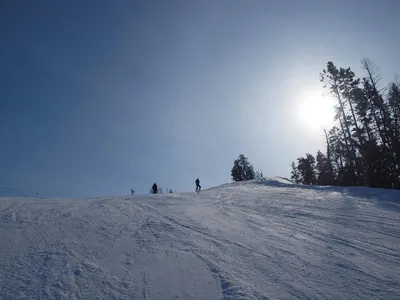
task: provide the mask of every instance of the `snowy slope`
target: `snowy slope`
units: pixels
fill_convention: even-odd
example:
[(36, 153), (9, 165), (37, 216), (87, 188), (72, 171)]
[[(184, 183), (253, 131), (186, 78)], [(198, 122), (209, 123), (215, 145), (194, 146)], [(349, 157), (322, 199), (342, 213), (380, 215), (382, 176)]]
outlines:
[(195, 194), (176, 194), (118, 198), (82, 199), (46, 199), (6, 198), (0, 200), (0, 299), (316, 299), (400, 299), (400, 203), (400, 192), (363, 188), (302, 187), (282, 178), (273, 178), (260, 181), (229, 184)]

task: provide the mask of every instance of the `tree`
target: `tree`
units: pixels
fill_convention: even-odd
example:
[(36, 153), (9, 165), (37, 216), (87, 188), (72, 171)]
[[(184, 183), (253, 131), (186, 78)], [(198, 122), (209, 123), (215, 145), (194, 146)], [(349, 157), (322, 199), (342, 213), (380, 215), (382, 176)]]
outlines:
[(260, 179), (264, 178), (263, 172), (259, 170), (255, 172), (255, 177), (256, 179)]
[(400, 135), (400, 86), (395, 84), (396, 83), (392, 83), (389, 90), (388, 100), (393, 120), (394, 132), (396, 139), (399, 139)]
[(392, 118), (392, 127), (393, 135), (392, 133), (393, 138), (392, 147), (393, 152), (395, 155), (395, 160), (399, 170), (400, 168), (400, 85), (398, 84), (392, 83), (389, 90), (388, 97), (389, 107)]
[(231, 170), (231, 175), (233, 180), (236, 181), (243, 181), (255, 179), (255, 173), (253, 167), (249, 162), (247, 157), (244, 156), (244, 154), (240, 154), (238, 158), (234, 161), (234, 165)]
[(292, 168), (291, 175), (291, 180), (295, 182), (297, 184), (301, 183), (299, 170), (298, 169), (296, 165), (295, 166), (295, 162), (292, 162), (291, 167)]
[(334, 172), (332, 160), (332, 150), (329, 139), (328, 134), (324, 128), (323, 129), (324, 133), (326, 142), (326, 150), (327, 156), (326, 158), (327, 170), (329, 174), (328, 184), (331, 185), (333, 185), (335, 180), (334, 176)]
[(394, 148), (396, 143), (395, 140), (395, 128), (393, 120), (393, 113), (391, 117), (391, 101), (385, 101), (382, 93), (378, 86), (379, 85), (380, 77), (379, 70), (371, 60), (367, 59), (363, 59), (361, 62), (364, 69), (367, 75), (364, 79), (363, 85), (364, 83), (363, 89), (365, 96), (368, 100), (370, 109), (371, 119), (375, 121), (375, 127), (381, 142), (380, 147), (380, 154), (379, 162), (383, 169), (384, 182), (386, 182), (385, 187), (391, 187), (393, 186), (397, 188), (399, 185), (399, 176), (398, 165), (396, 165), (396, 156)]
[(305, 159), (304, 157), (298, 158), (298, 164), (297, 168), (299, 172), (300, 176), (300, 182), (306, 185), (312, 185), (316, 183), (315, 164), (315, 159), (313, 155), (307, 153)]
[[(352, 173), (349, 178), (355, 185), (357, 182), (357, 177), (360, 173), (360, 170), (356, 152), (357, 142), (351, 132), (352, 126), (355, 126), (356, 137), (357, 135), (359, 138), (359, 133), (357, 121), (355, 117), (353, 106), (350, 98), (353, 96), (354, 90), (357, 87), (359, 80), (354, 79), (355, 74), (348, 68), (346, 69), (342, 68), (338, 69), (332, 62), (328, 62), (326, 67), (320, 75), (320, 81), (324, 83), (324, 87), (329, 88), (330, 93), (337, 101), (338, 105), (336, 109), (336, 113), (335, 120), (339, 121), (340, 126), (346, 150), (346, 159), (349, 167), (348, 170)], [(347, 110), (348, 103), (350, 106), (350, 114)]]
[(315, 168), (316, 172), (316, 181), (317, 185), (333, 185), (333, 176), (328, 158), (320, 151), (317, 152), (316, 160), (316, 164)]

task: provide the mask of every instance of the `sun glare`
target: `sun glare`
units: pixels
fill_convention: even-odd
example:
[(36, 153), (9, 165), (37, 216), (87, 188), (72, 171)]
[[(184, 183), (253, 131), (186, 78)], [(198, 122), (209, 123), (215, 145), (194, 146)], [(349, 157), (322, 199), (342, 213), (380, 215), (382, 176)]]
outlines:
[(334, 104), (332, 99), (326, 96), (322, 96), (321, 91), (305, 91), (301, 93), (298, 99), (298, 108), (296, 113), (300, 122), (310, 129), (321, 129), (321, 125), (322, 126), (327, 129), (333, 126), (334, 120)]

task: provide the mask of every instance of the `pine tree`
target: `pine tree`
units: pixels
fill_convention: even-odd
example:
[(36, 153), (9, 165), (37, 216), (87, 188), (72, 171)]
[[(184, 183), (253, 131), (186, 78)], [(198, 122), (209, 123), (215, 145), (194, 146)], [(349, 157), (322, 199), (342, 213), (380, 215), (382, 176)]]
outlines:
[(395, 162), (399, 171), (400, 167), (400, 86), (392, 83), (389, 90), (388, 97), (388, 101), (391, 115), (393, 120), (392, 125), (393, 134), (392, 149), (395, 156)]
[(320, 151), (317, 152), (316, 161), (316, 168), (315, 166), (316, 174), (316, 184), (319, 185), (325, 186), (326, 185), (333, 185), (333, 176), (332, 171), (330, 167), (330, 164), (326, 156)]
[(372, 61), (368, 59), (362, 59), (362, 65), (367, 75), (364, 79), (364, 93), (369, 102), (372, 118), (375, 122), (378, 133), (381, 140), (380, 153), (381, 151), (380, 163), (382, 167), (382, 171), (383, 181), (387, 183), (383, 187), (399, 187), (399, 173), (398, 168), (396, 165), (396, 155), (393, 147), (395, 143), (394, 138), (395, 134), (394, 131), (394, 127), (390, 113), (390, 102), (385, 102), (382, 94), (379, 88), (380, 75), (378, 69)]
[(234, 165), (231, 170), (231, 175), (233, 180), (236, 181), (242, 181), (255, 179), (255, 173), (253, 167), (249, 162), (247, 157), (244, 156), (244, 154), (240, 154), (238, 158), (234, 161)]
[(298, 158), (298, 164), (297, 168), (299, 172), (300, 176), (300, 182), (306, 185), (312, 185), (316, 183), (315, 164), (315, 159), (312, 155), (307, 153), (305, 159), (304, 157)]
[(299, 170), (298, 169), (296, 165), (295, 166), (295, 162), (292, 162), (291, 167), (292, 168), (291, 175), (291, 180), (295, 182), (297, 184), (301, 183)]
[(338, 101), (338, 105), (336, 108), (336, 112), (335, 119), (339, 121), (346, 149), (346, 158), (348, 158), (348, 163), (350, 171), (354, 173), (352, 177), (354, 184), (356, 181), (356, 176), (354, 168), (356, 157), (356, 152), (354, 139), (352, 138), (350, 126), (349, 117), (346, 112), (345, 101), (343, 94), (343, 91), (347, 89), (344, 85), (345, 75), (346, 71), (342, 67), (339, 71), (332, 62), (328, 62), (327, 67), (320, 75), (320, 80), (324, 83), (324, 87), (328, 87), (332, 96)]
[(328, 132), (328, 138), (331, 158), (334, 163), (333, 171), (335, 180), (335, 184), (341, 185), (345, 185), (344, 178), (344, 174), (348, 164), (346, 157), (346, 150), (345, 145), (343, 141), (343, 137), (342, 130), (335, 126)]
[(329, 176), (327, 184), (330, 185), (334, 185), (335, 177), (334, 171), (332, 163), (332, 151), (328, 135), (325, 129), (323, 128), (324, 133), (326, 141), (326, 149), (327, 157), (326, 159), (327, 169)]
[(388, 96), (388, 100), (391, 113), (393, 120), (393, 124), (394, 136), (395, 136), (397, 140), (399, 140), (400, 134), (400, 87), (394, 83), (392, 83), (389, 90)]
[(263, 172), (259, 170), (258, 169), (255, 173), (255, 179), (263, 179), (264, 177)]

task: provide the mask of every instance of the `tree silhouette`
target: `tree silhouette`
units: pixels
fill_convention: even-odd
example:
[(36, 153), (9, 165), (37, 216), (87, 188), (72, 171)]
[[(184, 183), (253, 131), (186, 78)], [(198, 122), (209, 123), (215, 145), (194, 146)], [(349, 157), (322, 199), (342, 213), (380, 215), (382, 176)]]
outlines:
[(247, 157), (244, 156), (244, 154), (240, 154), (238, 158), (234, 161), (234, 164), (231, 170), (231, 175), (233, 180), (236, 181), (243, 181), (255, 179), (255, 173), (253, 167), (249, 162)]

